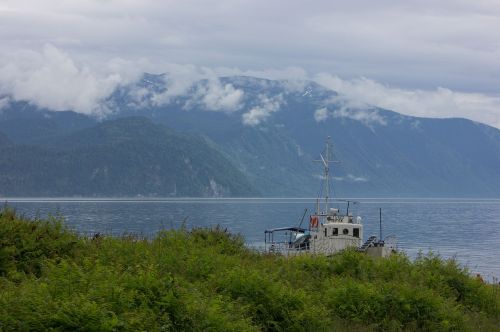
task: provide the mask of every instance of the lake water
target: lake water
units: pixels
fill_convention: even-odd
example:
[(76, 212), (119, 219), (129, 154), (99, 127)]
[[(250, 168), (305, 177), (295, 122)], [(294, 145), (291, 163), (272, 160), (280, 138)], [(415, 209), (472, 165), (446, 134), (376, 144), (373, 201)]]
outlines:
[[(70, 227), (82, 233), (98, 232), (117, 235), (125, 233), (137, 233), (152, 237), (160, 229), (179, 228), (184, 221), (187, 227), (220, 225), (235, 233), (242, 233), (249, 245), (258, 246), (264, 243), (264, 229), (294, 225), (298, 225), (305, 208), (313, 211), (315, 204), (315, 199), (113, 199), (42, 199), (4, 198), (1, 199), (28, 217), (44, 217), (49, 214), (62, 216)], [(415, 257), (420, 250), (425, 253), (431, 250), (446, 258), (455, 257), (463, 266), (467, 266), (472, 273), (481, 273), (485, 279), (491, 281), (495, 277), (500, 277), (500, 200), (496, 199), (487, 200), (425, 199), (357, 199), (359, 203), (354, 205), (354, 213), (362, 216), (365, 228), (364, 239), (373, 234), (378, 235), (379, 229), (379, 208), (382, 208), (383, 220), (383, 237), (393, 234), (397, 236), (399, 248), (406, 252), (410, 257)], [(345, 211), (345, 202), (339, 202), (339, 207)], [(303, 223), (306, 227), (308, 220), (307, 216)]]

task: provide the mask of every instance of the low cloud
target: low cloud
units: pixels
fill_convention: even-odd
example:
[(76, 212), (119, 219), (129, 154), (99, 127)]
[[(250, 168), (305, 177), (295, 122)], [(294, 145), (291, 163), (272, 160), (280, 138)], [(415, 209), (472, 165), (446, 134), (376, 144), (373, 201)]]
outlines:
[(9, 104), (10, 100), (10, 98), (8, 97), (2, 97), (4, 98), (0, 98), (0, 111)]
[(316, 122), (323, 122), (327, 120), (330, 115), (330, 113), (326, 107), (323, 107), (323, 108), (316, 110), (314, 114), (314, 119), (315, 117)]
[(153, 105), (158, 106), (170, 103), (174, 98), (187, 94), (189, 90), (193, 88), (196, 83), (203, 79), (209, 78), (212, 81), (216, 80), (217, 78), (213, 71), (207, 68), (194, 66), (195, 65), (184, 65), (172, 63), (164, 63), (154, 68), (156, 72), (162, 72), (167, 74), (163, 78), (165, 86), (165, 91), (158, 93), (153, 93), (152, 100)]
[[(24, 50), (0, 54), (0, 96), (9, 96), (9, 99), (2, 98), (0, 106), (5, 107), (11, 100), (26, 101), (38, 107), (56, 111), (72, 110), (79, 113), (104, 116), (113, 110), (114, 105), (107, 99), (119, 86), (128, 86), (129, 107), (140, 108), (168, 104), (175, 98), (190, 93), (190, 98), (185, 104), (185, 109), (197, 105), (211, 111), (231, 112), (240, 109), (244, 94), (242, 90), (234, 88), (231, 84), (222, 84), (214, 71), (208, 68), (170, 63), (163, 63), (158, 67), (143, 59), (132, 61), (116, 58), (103, 63), (90, 65), (82, 61), (78, 61), (69, 54), (48, 43), (40, 51)], [(163, 76), (165, 87), (162, 91), (153, 91), (137, 84), (143, 73), (148, 71), (163, 72), (168, 74)]]
[(343, 177), (333, 177), (334, 180), (339, 181), (358, 182), (368, 182), (369, 180), (365, 177), (360, 176), (356, 176), (352, 174), (348, 174), (347, 176)]
[[(315, 76), (314, 80), (324, 86), (336, 91), (348, 100), (392, 110), (407, 115), (422, 117), (444, 118), (461, 117), (488, 124), (500, 128), (500, 97), (486, 95), (478, 93), (469, 93), (457, 92), (441, 87), (431, 91), (401, 89), (388, 86), (367, 78), (362, 78), (350, 80), (343, 80), (337, 76), (323, 73)], [(362, 113), (355, 115), (365, 117)]]
[(258, 125), (264, 121), (273, 113), (279, 110), (282, 103), (284, 102), (282, 94), (276, 96), (270, 97), (261, 94), (259, 97), (259, 104), (251, 109), (246, 113), (242, 114), (242, 120), (245, 125), (254, 126)]
[(46, 45), (41, 52), (29, 51), (20, 51), (3, 57), (3, 63), (0, 67), (0, 93), (9, 95), (16, 100), (25, 100), (39, 107), (57, 111), (68, 110), (73, 110), (80, 113), (90, 114), (101, 113), (105, 111), (100, 103), (107, 97), (121, 84), (125, 84), (138, 77), (135, 75), (131, 75), (130, 68), (134, 66), (127, 62), (119, 59), (111, 60), (100, 71), (95, 71), (87, 66), (78, 64), (67, 54), (52, 45)]
[[(129, 106), (135, 108), (158, 107), (176, 102), (184, 109), (188, 110), (197, 107), (210, 111), (234, 112), (242, 108), (242, 101), (244, 97), (244, 91), (236, 88), (231, 84), (223, 84), (217, 75), (211, 69), (189, 65), (166, 64), (160, 68), (156, 68), (156, 70), (162, 70), (165, 74), (155, 77), (155, 82), (149, 80), (144, 77), (142, 84), (135, 83), (129, 86), (128, 97), (132, 100)], [(181, 101), (177, 97), (185, 97)], [(146, 87), (142, 86), (145, 82)], [(160, 82), (156, 82), (159, 78)]]
[(213, 111), (218, 111), (231, 112), (239, 110), (242, 106), (241, 102), (244, 94), (242, 90), (233, 88), (235, 87), (231, 84), (221, 84), (218, 78), (212, 78), (200, 84), (196, 84), (196, 89), (190, 100), (186, 103), (185, 108), (191, 108), (193, 104), (202, 105), (206, 110)]
[(293, 67), (287, 67), (283, 69), (274, 69), (270, 68), (263, 70), (242, 70), (237, 68), (219, 67), (215, 68), (214, 71), (218, 76), (242, 76), (259, 78), (273, 80), (279, 80), (281, 85), (289, 92), (294, 92), (303, 91), (306, 85), (309, 83), (310, 79), (309, 74), (303, 68), (291, 66)]
[[(177, 97), (189, 94), (189, 99), (179, 106), (187, 108), (200, 106), (210, 111), (232, 112), (243, 109), (243, 102), (247, 102), (245, 91), (230, 84), (222, 83), (218, 76), (227, 75), (246, 75), (279, 80), (290, 91), (300, 91), (310, 79), (339, 93), (337, 99), (331, 102), (346, 106), (335, 111), (328, 111), (328, 104), (314, 112), (315, 121), (321, 122), (331, 117), (348, 118), (360, 121), (367, 125), (384, 124), (384, 119), (377, 113), (369, 110), (372, 105), (412, 116), (442, 118), (461, 117), (488, 124), (500, 128), (500, 95), (459, 92), (440, 87), (433, 90), (405, 89), (389, 86), (368, 78), (344, 79), (328, 73), (309, 74), (301, 67), (287, 67), (283, 69), (253, 70), (241, 70), (237, 68), (221, 67), (208, 68), (194, 65), (165, 62), (152, 63), (145, 59), (128, 60), (115, 58), (96, 61), (89, 58), (77, 59), (74, 55), (48, 43), (39, 50), (3, 50), (0, 54), (0, 97), (9, 95), (10, 99), (1, 99), (0, 107), (5, 107), (10, 100), (25, 100), (39, 107), (57, 111), (70, 110), (86, 114), (104, 115), (114, 107), (105, 100), (119, 87), (134, 84), (144, 72), (167, 73), (164, 77), (166, 90), (152, 91), (136, 85), (129, 95), (135, 107), (159, 106), (170, 103)], [(281, 107), (283, 97), (262, 96), (242, 116), (243, 123), (252, 126), (260, 124)], [(200, 84), (200, 80), (205, 80), (205, 84)]]
[(334, 118), (347, 118), (361, 122), (367, 126), (371, 126), (375, 124), (382, 125), (386, 125), (386, 121), (378, 112), (374, 110), (352, 109), (345, 108), (341, 108), (341, 109), (333, 111), (331, 115)]
[(326, 107), (322, 108), (315, 111), (314, 116), (316, 122), (323, 122), (330, 118), (346, 118), (361, 122), (365, 125), (371, 127), (374, 125), (386, 125), (387, 123), (383, 116), (379, 114), (379, 112), (375, 110), (369, 109), (363, 109), (355, 108), (347, 104), (340, 107), (340, 108), (333, 111), (328, 110)]
[(356, 182), (366, 182), (369, 180), (366, 178), (361, 176), (357, 176), (350, 174), (348, 174), (347, 177), (350, 180)]

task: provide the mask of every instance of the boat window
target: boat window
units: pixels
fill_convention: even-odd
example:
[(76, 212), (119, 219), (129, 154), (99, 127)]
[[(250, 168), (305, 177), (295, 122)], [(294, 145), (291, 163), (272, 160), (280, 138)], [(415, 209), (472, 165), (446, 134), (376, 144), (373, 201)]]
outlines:
[(354, 228), (353, 231), (353, 235), (354, 237), (358, 237), (359, 239), (359, 228)]
[(338, 228), (333, 228), (332, 231), (332, 235), (337, 236), (338, 234)]
[(327, 235), (327, 229), (325, 226), (324, 231), (325, 238)]
[(344, 227), (343, 232), (344, 235), (348, 235), (349, 231), (346, 227), (345, 229)]

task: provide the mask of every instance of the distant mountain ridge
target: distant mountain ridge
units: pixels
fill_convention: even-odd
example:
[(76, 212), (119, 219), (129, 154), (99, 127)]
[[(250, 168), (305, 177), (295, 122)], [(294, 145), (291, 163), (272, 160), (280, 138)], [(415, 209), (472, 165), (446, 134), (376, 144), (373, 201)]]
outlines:
[[(367, 105), (360, 105), (313, 82), (298, 82), (271, 80), (240, 76), (198, 81), (182, 92), (176, 91), (168, 75), (145, 74), (139, 82), (118, 89), (106, 100), (106, 106), (114, 111), (106, 117), (110, 120), (140, 116), (189, 136), (200, 135), (205, 137), (204, 149), (213, 149), (238, 171), (238, 179), (244, 179), (251, 188), (245, 192), (267, 196), (311, 197), (317, 195), (321, 174), (320, 166), (313, 162), (322, 150), (326, 137), (331, 135), (334, 145), (335, 157), (342, 163), (333, 165), (333, 188), (336, 196), (375, 197), (500, 197), (500, 130), (465, 119), (433, 119), (413, 117)], [(110, 131), (106, 135), (90, 129), (99, 123), (98, 119), (71, 112), (53, 112), (24, 108), (20, 116), (15, 116), (23, 103), (8, 106), (0, 115), (0, 132), (4, 132), (11, 142), (29, 144), (50, 149), (70, 150), (92, 141), (92, 148), (99, 147), (99, 141), (104, 140), (110, 149), (124, 138)], [(138, 132), (136, 140), (153, 145), (156, 133), (153, 129), (146, 140)], [(233, 189), (220, 195), (238, 196)], [(225, 186), (236, 180), (232, 178)]]
[(238, 170), (218, 152), (210, 147), (202, 138), (191, 135), (178, 134), (141, 117), (130, 117), (104, 122), (94, 127), (80, 130), (64, 137), (52, 146), (11, 145), (0, 149), (0, 195), (9, 196), (185, 196), (211, 197), (228, 196), (254, 196), (258, 193)]

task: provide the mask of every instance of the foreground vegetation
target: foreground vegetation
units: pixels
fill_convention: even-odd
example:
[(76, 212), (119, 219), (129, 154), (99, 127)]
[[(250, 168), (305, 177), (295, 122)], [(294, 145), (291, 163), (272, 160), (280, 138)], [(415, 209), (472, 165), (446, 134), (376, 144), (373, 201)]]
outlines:
[(150, 240), (129, 236), (119, 238), (103, 236), (82, 237), (66, 229), (60, 219), (28, 220), (16, 215), (13, 210), (6, 208), (0, 212), (0, 330), (98, 330), (102, 331), (125, 330), (175, 330), (254, 331), (258, 330), (317, 331), (331, 330), (386, 331), (397, 330), (451, 331), (474, 330), (497, 331), (500, 324), (500, 291), (497, 286), (487, 285), (472, 277), (453, 260), (443, 260), (432, 254), (411, 261), (403, 255), (396, 255), (388, 259), (373, 259), (353, 251), (346, 251), (332, 257), (303, 257), (288, 258), (255, 252), (245, 247), (243, 239), (220, 228), (163, 231)]

